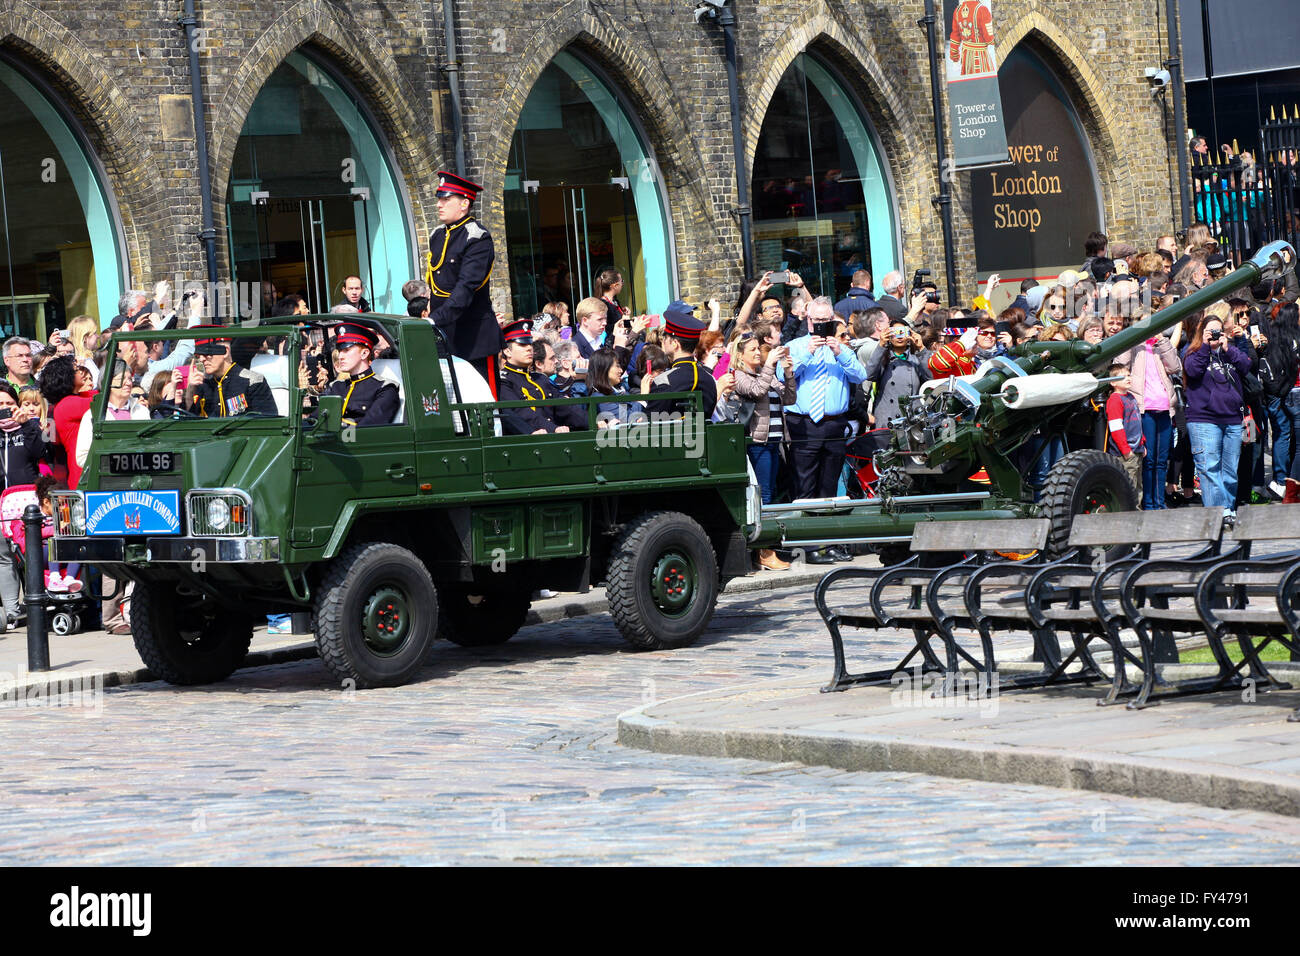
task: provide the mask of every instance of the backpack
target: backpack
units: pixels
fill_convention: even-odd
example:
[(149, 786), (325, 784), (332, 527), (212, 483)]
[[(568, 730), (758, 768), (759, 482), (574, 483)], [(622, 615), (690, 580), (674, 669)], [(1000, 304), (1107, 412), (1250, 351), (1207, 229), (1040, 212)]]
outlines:
[(1279, 363), (1282, 367), (1274, 369), (1266, 356), (1261, 358), (1258, 367), (1258, 375), (1264, 391), (1268, 396), (1275, 398), (1285, 398), (1295, 385), (1298, 365), (1294, 348), (1287, 361), (1285, 356), (1283, 361)]

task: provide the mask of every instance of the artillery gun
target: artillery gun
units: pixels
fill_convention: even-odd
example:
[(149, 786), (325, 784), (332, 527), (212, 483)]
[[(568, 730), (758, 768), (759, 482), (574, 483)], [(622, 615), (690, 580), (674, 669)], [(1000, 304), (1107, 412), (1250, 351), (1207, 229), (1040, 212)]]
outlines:
[[(1235, 271), (1095, 345), (1078, 340), (1029, 343), (985, 364), (978, 373), (926, 384), (918, 395), (902, 401), (902, 414), (858, 442), (875, 448), (863, 452), (871, 479), (868, 499), (829, 498), (762, 507), (757, 527), (751, 529), (751, 544), (763, 547), (815, 547), (832, 544), (868, 544), (888, 558), (905, 548), (918, 521), (1043, 517), (1053, 520), (1048, 551), (1064, 552), (1070, 524), (1075, 514), (1136, 509), (1136, 492), (1116, 457), (1097, 450), (1071, 451), (1054, 464), (1037, 503), (1022, 476), (1046, 436), (1063, 434), (1069, 422), (1108, 381), (1104, 372), (1115, 358), (1241, 288), (1294, 270), (1296, 250), (1281, 240), (1267, 245)], [(988, 475), (986, 484), (971, 477), (981, 470)]]

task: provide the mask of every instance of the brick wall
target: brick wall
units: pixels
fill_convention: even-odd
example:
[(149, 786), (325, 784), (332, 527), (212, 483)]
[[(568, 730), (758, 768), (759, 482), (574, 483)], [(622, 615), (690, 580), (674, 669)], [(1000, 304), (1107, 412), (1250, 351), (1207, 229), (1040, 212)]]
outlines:
[[(501, 185), (513, 130), (531, 86), (556, 52), (574, 46), (600, 65), (635, 106), (657, 158), (670, 208), (681, 292), (686, 299), (733, 298), (741, 277), (732, 144), (721, 31), (716, 25), (697, 25), (685, 0), (456, 0), (468, 173), (488, 186), (479, 215), (496, 235), (504, 234)], [(181, 272), (203, 275), (195, 141), (164, 122), (162, 97), (189, 97), (188, 56), (178, 24), (182, 0), (0, 0), (0, 46), (40, 70), (78, 117), (103, 161), (123, 219), (133, 285)], [(226, 270), (223, 207), (233, 152), (244, 118), (263, 82), (290, 51), (310, 43), (362, 92), (393, 151), (411, 198), (417, 234), (423, 244), (433, 217), (433, 172), (452, 161), (441, 3), (406, 0), (225, 0), (198, 3), (213, 188), (222, 270)], [(752, 162), (766, 107), (784, 70), (809, 47), (833, 65), (866, 106), (895, 185), (904, 263), (942, 270), (939, 221), (930, 200), (938, 189), (920, 0), (874, 4), (855, 0), (742, 1), (739, 10), (742, 126), (747, 164)], [(1109, 232), (1146, 241), (1172, 226), (1160, 109), (1148, 92), (1142, 68), (1160, 64), (1166, 44), (1150, 9), (1109, 0), (998, 0), (994, 10), (1003, 52), (1022, 41), (1032, 43), (1057, 69), (1076, 103), (1096, 156)], [(964, 295), (970, 296), (974, 266), (965, 175), (954, 182), (954, 217)], [(494, 295), (503, 306), (509, 295), (503, 278), (494, 283)]]

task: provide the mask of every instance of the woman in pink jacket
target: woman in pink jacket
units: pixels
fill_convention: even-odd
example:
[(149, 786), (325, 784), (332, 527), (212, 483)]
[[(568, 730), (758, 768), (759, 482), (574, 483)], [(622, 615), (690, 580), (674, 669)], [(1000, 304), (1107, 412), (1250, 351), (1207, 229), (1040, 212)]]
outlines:
[(1146, 510), (1165, 510), (1166, 476), (1173, 435), (1173, 418), (1177, 403), (1177, 396), (1171, 376), (1182, 374), (1181, 362), (1169, 338), (1163, 335), (1157, 335), (1116, 358), (1116, 362), (1127, 366), (1131, 373), (1131, 392), (1142, 414), (1142, 424), (1146, 450), (1143, 467), (1142, 508)]

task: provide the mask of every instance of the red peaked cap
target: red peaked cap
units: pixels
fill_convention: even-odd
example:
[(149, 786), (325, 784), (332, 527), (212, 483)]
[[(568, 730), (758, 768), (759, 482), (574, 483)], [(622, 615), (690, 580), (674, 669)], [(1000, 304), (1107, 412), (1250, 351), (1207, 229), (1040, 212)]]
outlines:
[(338, 325), (335, 339), (336, 345), (359, 345), (374, 350), (378, 342), (378, 335), (371, 329), (365, 326), (353, 323), (344, 322)]
[(532, 319), (520, 319), (505, 326), (503, 333), (506, 343), (532, 344)]
[[(195, 355), (220, 355), (225, 351), (225, 347), (232, 340), (228, 337), (218, 337), (211, 333), (209, 338), (195, 339)], [(212, 333), (225, 330), (222, 326), (197, 326), (196, 330), (200, 329)]]
[(455, 195), (475, 200), (483, 187), (465, 178), (446, 171), (439, 171), (438, 175), (440, 180), (436, 195), (440, 197)]
[(694, 317), (696, 307), (677, 299), (664, 310), (663, 317), (666, 332), (683, 341), (696, 341), (707, 328), (706, 324)]

